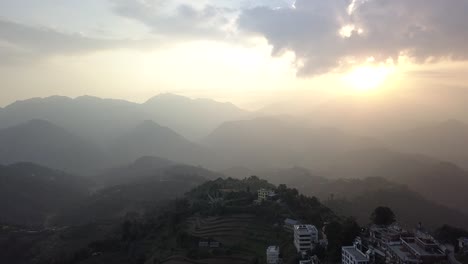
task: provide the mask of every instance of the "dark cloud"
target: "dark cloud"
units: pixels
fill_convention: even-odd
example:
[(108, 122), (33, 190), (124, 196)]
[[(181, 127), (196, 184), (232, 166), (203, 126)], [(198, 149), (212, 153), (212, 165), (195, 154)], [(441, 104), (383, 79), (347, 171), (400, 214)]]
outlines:
[(369, 47), (369, 49), (381, 56), (394, 56), (400, 52), (405, 52), (412, 57), (420, 61), (426, 60), (431, 58), (450, 57), (454, 59), (467, 59), (468, 49), (466, 43), (468, 39), (468, 17), (466, 13), (468, 9), (468, 0), (413, 0), (409, 1), (401, 0), (372, 0), (359, 5), (352, 17), (355, 22), (365, 29), (366, 34), (358, 39), (358, 43), (364, 47)]
[[(275, 52), (283, 50), (291, 50), (295, 52), (302, 64), (299, 74), (316, 74), (329, 71), (345, 64), (347, 59), (352, 58), (359, 61), (363, 61), (372, 55), (380, 62), (392, 57), (396, 61), (400, 54), (405, 54), (420, 62), (445, 58), (464, 60), (468, 58), (468, 47), (466, 43), (468, 39), (468, 15), (468, 0), (376, 0), (358, 1), (352, 14), (347, 13), (351, 0), (297, 0), (295, 8), (277, 9), (262, 7), (244, 10), (239, 18), (238, 23), (241, 29), (263, 35), (274, 47)], [(338, 33), (341, 27), (349, 24), (353, 24), (362, 29), (363, 33), (359, 35), (356, 29), (349, 38), (343, 38)]]

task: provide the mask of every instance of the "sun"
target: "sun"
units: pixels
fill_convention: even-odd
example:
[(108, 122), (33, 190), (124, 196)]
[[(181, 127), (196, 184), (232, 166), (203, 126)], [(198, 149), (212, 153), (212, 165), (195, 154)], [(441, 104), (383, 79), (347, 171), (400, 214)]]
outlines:
[(377, 66), (367, 65), (365, 66), (360, 66), (352, 70), (347, 74), (345, 75), (344, 80), (347, 86), (353, 89), (358, 92), (367, 92), (375, 90), (383, 86), (387, 82), (394, 71), (393, 67), (383, 65)]

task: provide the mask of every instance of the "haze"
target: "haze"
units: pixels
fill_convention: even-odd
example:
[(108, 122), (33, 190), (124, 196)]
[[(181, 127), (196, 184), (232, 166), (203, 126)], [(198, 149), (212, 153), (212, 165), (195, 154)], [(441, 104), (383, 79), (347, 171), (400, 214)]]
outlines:
[[(188, 1), (152, 0), (146, 1), (106, 0), (73, 2), (48, 0), (43, 1), (5, 0), (0, 3), (0, 77), (2, 81), (0, 104), (5, 106), (19, 99), (57, 95), (74, 97), (86, 95), (142, 102), (159, 93), (171, 92), (194, 98), (209, 98), (232, 102), (246, 109), (259, 109), (269, 104), (302, 98), (304, 105), (323, 97), (348, 95), (359, 96), (370, 92), (379, 94), (387, 88), (392, 96), (406, 96), (409, 92), (423, 102), (434, 96), (443, 97), (437, 103), (449, 105), (466, 95), (466, 42), (468, 35), (464, 27), (467, 21), (463, 11), (467, 2), (460, 0), (454, 0), (447, 4), (436, 1), (347, 1), (343, 0), (323, 1), (208, 1)], [(419, 16), (406, 16), (416, 11)]]
[(116, 263), (225, 263), (240, 264), (263, 263), (348, 263), (353, 253), (359, 264), (397, 263), (446, 264), (468, 263), (468, 7), (467, 0), (79, 0), (0, 0), (0, 263), (17, 264), (61, 263), (65, 264)]

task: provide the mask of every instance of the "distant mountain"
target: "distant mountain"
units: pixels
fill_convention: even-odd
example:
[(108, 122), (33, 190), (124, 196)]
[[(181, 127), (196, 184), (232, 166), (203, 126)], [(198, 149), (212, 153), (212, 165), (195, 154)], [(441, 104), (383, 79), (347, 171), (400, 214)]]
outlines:
[(75, 133), (83, 138), (90, 139), (103, 144), (110, 139), (115, 139), (145, 120), (151, 120), (174, 129), (179, 133), (191, 139), (197, 139), (207, 134), (223, 122), (245, 117), (248, 113), (228, 103), (221, 103), (206, 99), (199, 99), (193, 100), (185, 97), (169, 94), (164, 94), (155, 97), (143, 104), (134, 103), (122, 100), (104, 99), (88, 96), (84, 96), (73, 99), (67, 97), (55, 96), (44, 98), (36, 98), (16, 102), (4, 108), (0, 117), (0, 128), (5, 128), (23, 123), (33, 119), (39, 119), (46, 120)]
[(387, 166), (381, 168), (381, 175), (393, 181), (407, 185), (413, 190), (417, 192), (427, 199), (431, 200), (444, 205), (448, 207), (453, 208), (468, 214), (468, 206), (466, 202), (468, 199), (468, 194), (466, 191), (468, 188), (468, 172), (454, 164), (445, 162), (439, 162), (418, 167), (417, 164), (387, 164)]
[(387, 140), (388, 144), (394, 148), (403, 151), (423, 154), (437, 158), (441, 160), (453, 162), (468, 169), (468, 124), (466, 124), (456, 120), (450, 120), (443, 122), (429, 125), (391, 135)]
[(262, 178), (277, 184), (283, 183), (291, 187), (297, 188), (303, 194), (317, 197), (337, 213), (344, 216), (354, 216), (363, 226), (369, 222), (370, 212), (377, 207), (382, 205), (391, 207), (397, 215), (399, 222), (409, 227), (413, 227), (420, 221), (429, 227), (434, 228), (446, 224), (467, 228), (468, 226), (468, 213), (464, 213), (457, 209), (442, 205), (438, 202), (431, 199), (426, 198), (411, 188), (385, 179), (376, 177), (361, 179), (340, 179), (332, 180), (314, 175), (305, 169), (299, 168), (292, 168), (260, 173)]
[[(397, 220), (406, 227), (413, 228), (421, 221), (428, 228), (433, 229), (444, 224), (448, 224), (459, 227), (468, 228), (468, 216), (458, 211), (438, 204), (425, 199), (420, 195), (405, 188), (383, 188), (376, 190), (362, 193), (359, 195), (345, 199), (326, 200), (325, 204), (337, 213), (341, 215), (346, 215), (355, 217), (359, 223), (364, 224), (369, 222), (370, 211), (379, 206), (387, 206), (391, 208), (397, 216)], [(361, 181), (359, 184), (363, 184)]]
[(57, 169), (79, 173), (89, 173), (93, 170), (103, 165), (104, 159), (100, 149), (92, 143), (77, 136), (69, 132), (64, 129), (46, 121), (40, 120), (34, 120), (15, 126), (0, 130), (0, 162), (6, 164), (18, 162), (32, 162)]
[(2, 116), (0, 116), (0, 126), (4, 128), (20, 124), (28, 121), (32, 119), (40, 119), (48, 121), (64, 128), (84, 138), (91, 139), (100, 143), (105, 142), (110, 138), (114, 138), (120, 135), (124, 131), (149, 118), (147, 114), (140, 110), (138, 104), (128, 102), (120, 100), (102, 99), (88, 96), (84, 96), (73, 99), (67, 97), (55, 96), (44, 98), (35, 98), (22, 101), (18, 101), (6, 107)]
[(348, 150), (372, 146), (376, 143), (370, 138), (360, 137), (344, 133), (342, 131), (330, 128), (313, 128), (292, 120), (284, 120), (277, 118), (257, 118), (251, 120), (226, 122), (211, 133), (203, 142), (207, 146), (212, 149), (231, 166), (243, 166), (251, 168), (285, 167), (300, 166), (309, 168), (320, 169), (328, 166), (337, 154)]
[(227, 121), (243, 119), (252, 115), (230, 103), (222, 103), (207, 99), (194, 99), (172, 94), (162, 94), (152, 98), (142, 105), (142, 109), (150, 115), (153, 120), (162, 125), (170, 127), (190, 139), (200, 139), (205, 136), (222, 123)]
[(419, 168), (438, 162), (437, 160), (423, 155), (398, 152), (382, 147), (375, 148), (369, 148), (345, 151), (335, 156), (335, 160), (327, 169), (330, 176), (336, 178), (351, 178), (386, 177), (399, 172), (400, 169), (409, 169), (414, 167)]
[(30, 163), (19, 163), (14, 165), (4, 166), (0, 166), (0, 223), (26, 225), (41, 225), (45, 224), (55, 215), (65, 207), (71, 206), (87, 196), (87, 189), (91, 183), (86, 179), (66, 174), (62, 172), (50, 169)]
[(154, 156), (161, 157), (181, 163), (196, 165), (202, 165), (206, 166), (215, 163), (215, 156), (207, 149), (189, 141), (172, 130), (166, 127), (161, 126), (152, 121), (145, 121), (129, 132), (115, 140), (110, 146), (109, 153), (112, 157), (114, 164), (124, 164), (144, 156)]
[(384, 178), (402, 184), (406, 185), (412, 190), (423, 196), (424, 198), (468, 214), (468, 207), (466, 203), (468, 196), (465, 190), (468, 188), (468, 172), (454, 164), (437, 160), (423, 155), (402, 153), (383, 149), (365, 149), (367, 150), (352, 151), (344, 153), (337, 157), (336, 161), (329, 169), (329, 174), (336, 178), (356, 178), (379, 177)]

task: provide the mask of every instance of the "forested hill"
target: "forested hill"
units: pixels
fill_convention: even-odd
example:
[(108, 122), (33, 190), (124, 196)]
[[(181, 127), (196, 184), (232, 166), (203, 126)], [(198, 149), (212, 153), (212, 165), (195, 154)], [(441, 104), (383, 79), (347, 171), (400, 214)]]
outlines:
[[(291, 235), (282, 228), (285, 218), (293, 218), (315, 225), (320, 229), (327, 223), (326, 230), (330, 245), (328, 250), (317, 252), (321, 258), (336, 262), (340, 257), (340, 249), (342, 244), (350, 244), (360, 230), (355, 221), (338, 217), (333, 211), (320, 203), (318, 199), (301, 195), (297, 190), (288, 188), (284, 185), (276, 187), (265, 181), (253, 176), (242, 180), (228, 178), (209, 181), (191, 190), (184, 196), (160, 206), (155, 210), (125, 216), (122, 220), (105, 223), (92, 223), (38, 234), (33, 238), (25, 234), (26, 239), (32, 239), (31, 243), (10, 244), (11, 252), (22, 252), (17, 259), (21, 259), (21, 254), (25, 254), (41, 263), (156, 263), (192, 263), (196, 261), (215, 263), (240, 263), (265, 262), (265, 248), (272, 244), (280, 245), (286, 261), (296, 261), (297, 254), (293, 244)], [(278, 192), (277, 200), (260, 203), (256, 202), (257, 192), (261, 188), (270, 188)], [(215, 250), (208, 250), (198, 247), (198, 242), (206, 239), (220, 242), (222, 246)], [(9, 258), (3, 257), (13, 264), (20, 263), (10, 253)], [(55, 250), (47, 250), (52, 244)]]

